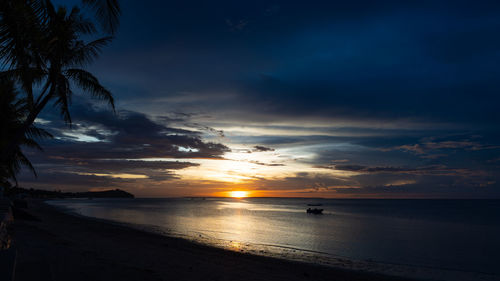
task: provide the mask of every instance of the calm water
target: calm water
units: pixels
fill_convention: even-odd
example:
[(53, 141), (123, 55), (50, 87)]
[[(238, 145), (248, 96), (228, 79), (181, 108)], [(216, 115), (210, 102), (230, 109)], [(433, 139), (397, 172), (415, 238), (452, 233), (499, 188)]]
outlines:
[[(317, 252), (359, 260), (363, 260), (488, 273), (500, 275), (500, 200), (348, 200), (276, 198), (222, 199), (217, 198), (197, 199), (182, 198), (178, 199), (120, 199), (70, 200), (50, 201), (55, 205), (68, 208), (72, 212), (87, 216), (141, 225), (172, 235), (190, 238), (214, 245), (238, 249), (244, 245), (246, 249), (268, 247), (266, 251), (278, 251), (283, 250), (313, 253)], [(323, 215), (306, 214), (307, 204), (321, 204), (325, 211)]]

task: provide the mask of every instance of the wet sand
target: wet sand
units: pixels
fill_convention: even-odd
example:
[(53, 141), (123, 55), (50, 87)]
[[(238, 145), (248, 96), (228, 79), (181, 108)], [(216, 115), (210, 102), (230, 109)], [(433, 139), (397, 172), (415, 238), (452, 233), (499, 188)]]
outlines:
[(29, 216), (19, 216), (14, 223), (14, 241), (18, 254), (15, 281), (40, 280), (251, 280), (376, 280), (410, 280), (365, 272), (347, 270), (235, 252), (193, 243), (183, 239), (167, 237), (101, 221), (74, 216), (60, 212), (56, 208), (39, 201), (30, 201), (27, 212), (40, 220), (29, 219)]

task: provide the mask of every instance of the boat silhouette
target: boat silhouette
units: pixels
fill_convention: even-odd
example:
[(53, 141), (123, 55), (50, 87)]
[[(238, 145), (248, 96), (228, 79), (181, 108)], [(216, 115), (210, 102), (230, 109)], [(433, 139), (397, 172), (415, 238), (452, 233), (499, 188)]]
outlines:
[(319, 209), (315, 208), (313, 209), (309, 208), (305, 211), (309, 214), (322, 214), (323, 210), (324, 209)]

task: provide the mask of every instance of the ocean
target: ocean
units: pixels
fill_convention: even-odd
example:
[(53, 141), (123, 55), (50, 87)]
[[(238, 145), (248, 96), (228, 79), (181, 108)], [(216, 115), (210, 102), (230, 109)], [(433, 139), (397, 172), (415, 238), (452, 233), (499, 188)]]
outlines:
[[(463, 272), (474, 272), (500, 276), (500, 200), (402, 200), (354, 199), (256, 198), (235, 199), (231, 198), (186, 198), (138, 199), (83, 199), (51, 200), (51, 204), (80, 215), (124, 223), (166, 235), (184, 238), (217, 247), (289, 259), (298, 259), (320, 263), (330, 257), (349, 260), (449, 270)], [(319, 205), (324, 211), (322, 215), (306, 214), (308, 204)]]

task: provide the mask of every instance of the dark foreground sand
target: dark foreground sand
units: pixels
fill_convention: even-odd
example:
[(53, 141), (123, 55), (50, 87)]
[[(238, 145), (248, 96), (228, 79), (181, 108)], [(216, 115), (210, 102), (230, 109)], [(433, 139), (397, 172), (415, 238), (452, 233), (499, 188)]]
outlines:
[(104, 222), (64, 214), (53, 207), (39, 201), (30, 201), (27, 212), (37, 217), (40, 221), (21, 219), (20, 214), (14, 223), (14, 238), (18, 253), (15, 281), (39, 280), (183, 280), (335, 280), (408, 280), (369, 273), (350, 271), (239, 253), (196, 244), (182, 239), (166, 237)]

